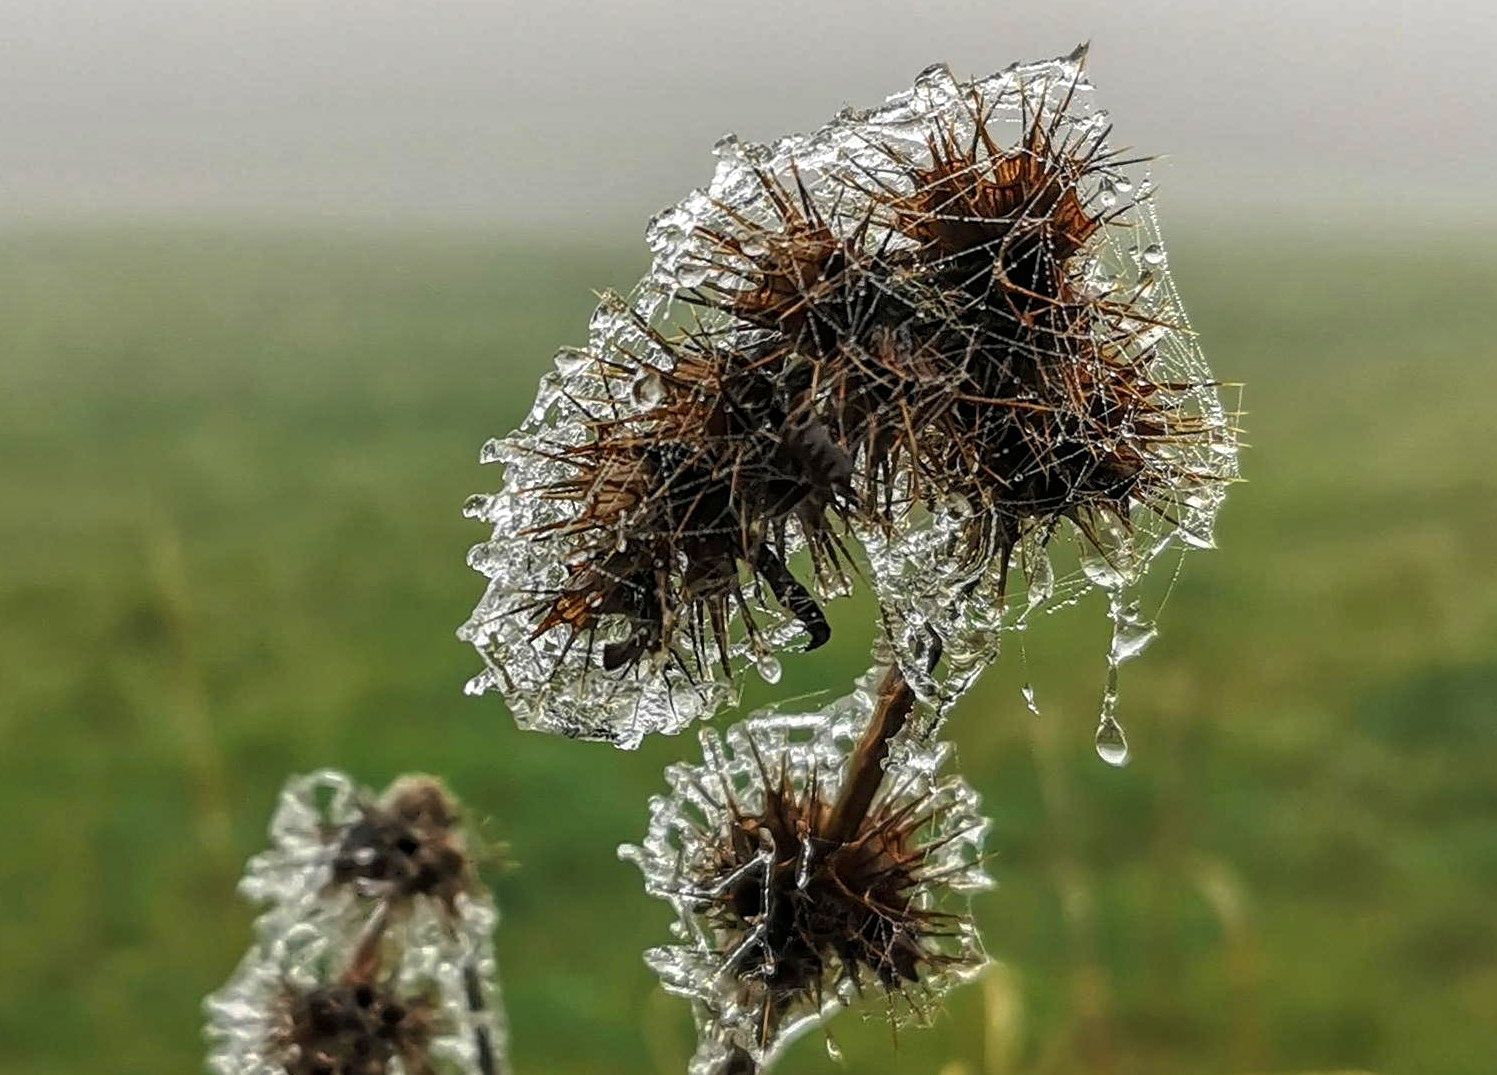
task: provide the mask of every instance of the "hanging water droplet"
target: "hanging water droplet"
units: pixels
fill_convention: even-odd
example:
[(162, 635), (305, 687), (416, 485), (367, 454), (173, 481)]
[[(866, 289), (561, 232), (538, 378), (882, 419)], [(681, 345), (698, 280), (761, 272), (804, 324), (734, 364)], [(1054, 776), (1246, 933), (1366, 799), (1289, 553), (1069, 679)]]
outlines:
[(634, 380), (631, 386), (631, 395), (635, 402), (647, 406), (653, 406), (661, 402), (664, 396), (664, 384), (659, 372), (653, 369), (644, 369)]
[(1096, 753), (1104, 762), (1115, 767), (1123, 767), (1129, 762), (1129, 749), (1122, 727), (1113, 716), (1107, 715), (1102, 718), (1097, 727), (1095, 738)]
[(1041, 715), (1037, 705), (1034, 688), (1031, 683), (1025, 681), (1020, 688), (1020, 692), (1026, 707), (1030, 713), (1037, 717)]
[(1098, 189), (1098, 201), (1103, 208), (1111, 208), (1118, 202), (1118, 188), (1111, 182), (1103, 179)]
[(782, 665), (772, 654), (764, 653), (757, 657), (754, 662), (756, 670), (762, 679), (767, 683), (772, 685), (779, 683), (782, 673)]
[(1165, 251), (1162, 246), (1155, 242), (1144, 247), (1141, 253), (1141, 260), (1145, 265), (1155, 267), (1163, 265), (1166, 259)]
[(830, 1034), (827, 1034), (825, 1040), (825, 1046), (828, 1057), (832, 1062), (840, 1064), (844, 1063), (844, 1056), (840, 1048)]
[(497, 462), (503, 458), (505, 450), (504, 442), (498, 438), (489, 438), (480, 449), (479, 458), (480, 464), (491, 464)]

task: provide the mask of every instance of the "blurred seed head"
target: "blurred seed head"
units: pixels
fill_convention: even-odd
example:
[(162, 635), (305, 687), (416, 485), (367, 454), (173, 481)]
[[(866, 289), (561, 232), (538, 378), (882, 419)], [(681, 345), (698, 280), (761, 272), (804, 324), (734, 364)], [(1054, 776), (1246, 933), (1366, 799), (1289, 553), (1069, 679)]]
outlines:
[(346, 968), (340, 947), (307, 926), (268, 944), (256, 945), (229, 982), (206, 1000), (209, 1069), (224, 1075), (453, 1075), (478, 1072), (466, 1020), (450, 982), (426, 967), (366, 963)]
[(271, 825), (272, 848), (250, 859), (240, 893), (265, 908), (256, 923), (256, 943), (229, 984), (208, 999), (210, 1064), (227, 1075), (302, 1073), (491, 1075), (504, 1069), (507, 1033), (501, 1010), (492, 937), (498, 916), (492, 900), (477, 878), (457, 802), (437, 779), (416, 775), (400, 777), (378, 797), (339, 772), (326, 770), (288, 780)]

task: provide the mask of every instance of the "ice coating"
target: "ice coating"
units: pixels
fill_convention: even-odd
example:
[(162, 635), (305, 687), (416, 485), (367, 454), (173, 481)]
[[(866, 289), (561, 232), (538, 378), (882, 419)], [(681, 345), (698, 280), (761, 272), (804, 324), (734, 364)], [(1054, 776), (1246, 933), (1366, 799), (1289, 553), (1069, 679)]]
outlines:
[[(319, 996), (336, 998), (358, 992), (360, 987), (344, 980), (345, 953), (338, 941), (308, 923), (285, 930), (251, 949), (228, 982), (204, 1001), (205, 1033), (209, 1041), (208, 1068), (219, 1075), (286, 1075), (319, 1070), (301, 1043), (299, 1011)], [(395, 1007), (406, 1013), (407, 1032), (385, 1028), (376, 1038), (389, 1052), (381, 1067), (360, 1068), (395, 1075), (483, 1075), (476, 1052), (462, 969), (450, 961), (418, 958), (406, 961), (396, 971), (365, 987), (363, 1007), (375, 1009), (376, 1018)]]
[[(270, 826), (271, 848), (250, 859), (238, 891), (263, 909), (255, 924), (255, 943), (229, 983), (206, 1001), (211, 1068), (220, 1072), (284, 1074), (291, 1010), (313, 991), (370, 985), (429, 1008), (429, 1039), (420, 1057), (444, 1074), (507, 1072), (507, 1037), (492, 938), (499, 917), (491, 896), (473, 877), (459, 829), (449, 834), (430, 824), (429, 810), (447, 811), (437, 822), (456, 821), (455, 806), (440, 785), (426, 777), (402, 777), (380, 797), (338, 771), (322, 770), (286, 781)], [(423, 1075), (428, 1069), (393, 1056), (391, 1075)]]
[[(840, 847), (818, 839), (816, 804), (836, 799), (849, 749), (868, 721), (875, 705), (875, 674), (869, 674), (850, 695), (817, 712), (797, 715), (757, 714), (729, 728), (723, 737), (703, 730), (701, 763), (671, 765), (665, 773), (672, 793), (651, 799), (647, 834), (641, 845), (621, 847), (620, 856), (640, 866), (647, 891), (674, 907), (676, 943), (650, 950), (645, 957), (667, 990), (692, 1000), (702, 1035), (691, 1071), (700, 1075), (733, 1071), (745, 1055), (762, 1066), (775, 1059), (788, 1043), (876, 985), (887, 999), (891, 1019), (924, 1018), (944, 991), (976, 972), (984, 960), (978, 935), (959, 905), (967, 895), (991, 884), (980, 862), (987, 821), (978, 814), (978, 795), (960, 778), (940, 773), (950, 754), (950, 746), (905, 742), (860, 835)], [(899, 854), (884, 858), (869, 877), (885, 876), (901, 861), (910, 876), (898, 899), (880, 898), (877, 879), (862, 888), (882, 910), (866, 919), (887, 924), (870, 954), (859, 946), (869, 943), (869, 925), (854, 926), (847, 938), (828, 933), (825, 963), (811, 955), (805, 937), (783, 923), (800, 921), (785, 905), (804, 899), (817, 908), (819, 924), (838, 920), (839, 906), (829, 893), (845, 881), (819, 889), (834, 857), (899, 829), (905, 819), (919, 820)], [(761, 821), (785, 809), (792, 802), (800, 823)]]
[(561, 352), (522, 428), (485, 448), (484, 458), (506, 466), (499, 493), (472, 498), (467, 510), (495, 528), (469, 559), (491, 582), (462, 633), (487, 663), (470, 691), (501, 690), (521, 725), (631, 747), (652, 731), (673, 733), (733, 701), (744, 670), (778, 676), (778, 651), (820, 644), (829, 632), (819, 603), (848, 589), (850, 548), (866, 555), (889, 643), (926, 709), (927, 733), (997, 653), (1003, 633), (1098, 586), (1135, 583), (1167, 547), (1209, 547), (1215, 515), (1236, 472), (1236, 436), (1170, 279), (1148, 176), (1109, 145), (1109, 116), (1095, 107), (1080, 53), (962, 82), (938, 65), (875, 110), (846, 110), (821, 129), (763, 145), (723, 138), (713, 180), (650, 222), (651, 271), (629, 297), (607, 296), (593, 317), (586, 348)]

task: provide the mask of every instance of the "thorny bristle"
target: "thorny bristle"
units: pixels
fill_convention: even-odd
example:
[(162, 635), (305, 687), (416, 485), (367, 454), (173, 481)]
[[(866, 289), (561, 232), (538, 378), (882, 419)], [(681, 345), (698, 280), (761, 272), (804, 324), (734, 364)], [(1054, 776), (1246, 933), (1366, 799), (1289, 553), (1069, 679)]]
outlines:
[(650, 830), (642, 847), (620, 849), (644, 870), (647, 890), (675, 905), (686, 945), (656, 950), (648, 957), (667, 987), (702, 1005), (705, 1053), (697, 1068), (719, 1072), (736, 1050), (763, 1062), (814, 1021), (873, 987), (887, 998), (891, 1018), (924, 1020), (943, 991), (975, 970), (984, 960), (970, 921), (949, 897), (985, 886), (979, 851), (986, 822), (976, 814), (976, 796), (958, 778), (936, 778), (945, 748), (911, 749), (847, 839), (831, 839), (828, 824), (843, 774), (842, 759), (873, 704), (865, 685), (824, 712), (800, 717), (755, 717), (727, 731), (728, 750), (710, 733), (703, 733), (704, 763), (668, 770), (675, 795), (652, 801)]
[[(912, 648), (929, 633), (978, 665), (993, 645), (963, 646), (961, 620), (973, 605), (1006, 606), (1011, 565), (1032, 572), (1062, 521), (1104, 559), (1146, 563), (1169, 541), (1205, 545), (1222, 488), (1235, 477), (1235, 438), (1169, 283), (1148, 197), (1129, 160), (1110, 146), (1106, 113), (1091, 110), (1077, 56), (962, 84), (935, 68), (876, 113), (848, 113), (821, 131), (765, 147), (725, 143), (715, 180), (651, 224), (657, 262), (633, 301), (600, 305), (592, 341), (544, 388), (528, 425), (498, 451), (510, 463), (509, 487), (474, 510), (496, 524), (495, 538), (473, 560), (494, 582), (465, 631), (495, 669), (475, 687), (503, 686), (520, 721), (631, 745), (649, 730), (674, 730), (729, 698), (739, 668), (799, 634), (810, 648), (829, 638), (822, 598), (848, 588), (850, 535), (867, 551), (896, 652), (926, 701), (934, 701)], [(916, 563), (933, 592), (915, 599), (895, 576)], [(932, 518), (943, 528), (934, 545), (921, 536)], [(811, 552), (804, 570), (790, 560), (800, 548)]]

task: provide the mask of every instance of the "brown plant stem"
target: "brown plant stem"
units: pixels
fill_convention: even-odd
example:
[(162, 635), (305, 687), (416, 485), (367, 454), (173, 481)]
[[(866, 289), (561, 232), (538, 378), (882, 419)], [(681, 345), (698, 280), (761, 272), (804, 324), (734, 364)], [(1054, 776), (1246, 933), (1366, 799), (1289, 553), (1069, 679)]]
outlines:
[(348, 985), (366, 985), (373, 984), (378, 975), (382, 958), (382, 947), (389, 918), (389, 906), (382, 900), (361, 930), (347, 968), (342, 976), (342, 983)]
[(892, 739), (903, 729), (913, 708), (915, 695), (896, 664), (891, 664), (879, 688), (877, 703), (868, 725), (849, 758), (840, 791), (828, 817), (824, 838), (835, 843), (846, 843), (857, 833), (873, 802), (885, 774), (884, 765)]

